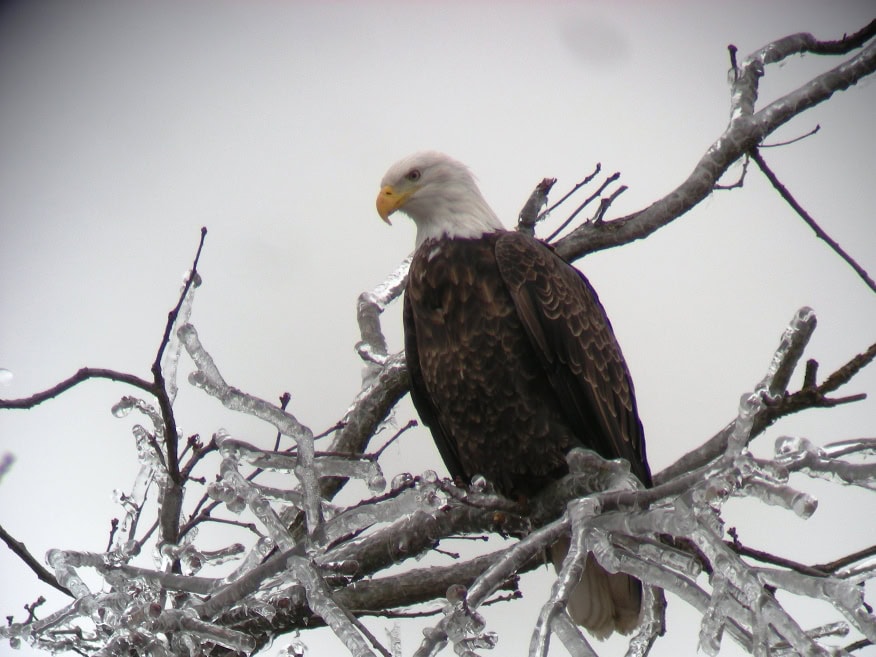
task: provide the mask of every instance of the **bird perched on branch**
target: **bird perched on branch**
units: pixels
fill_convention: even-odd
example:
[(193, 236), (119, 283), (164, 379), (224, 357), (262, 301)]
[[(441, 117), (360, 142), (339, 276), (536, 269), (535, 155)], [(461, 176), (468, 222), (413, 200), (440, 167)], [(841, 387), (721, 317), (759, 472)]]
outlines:
[[(407, 214), (416, 224), (416, 246), (404, 298), (405, 349), (414, 406), (429, 429), (451, 475), (469, 481), (476, 473), (484, 476), (503, 494), (510, 497), (531, 496), (569, 472), (565, 456), (572, 447), (588, 447), (607, 459), (623, 457), (645, 487), (651, 484), (631, 377), (607, 316), (588, 280), (543, 243), (519, 232), (505, 230), (481, 194), (468, 167), (441, 153), (422, 151), (395, 164), (385, 174), (377, 200), (377, 211), (385, 222), (395, 210)], [(602, 639), (616, 630), (627, 634), (637, 625), (641, 606), (641, 583), (627, 574), (608, 574), (590, 556), (581, 583), (573, 590), (567, 607), (574, 620)], [(555, 564), (560, 565), (569, 545), (564, 541), (552, 550)]]

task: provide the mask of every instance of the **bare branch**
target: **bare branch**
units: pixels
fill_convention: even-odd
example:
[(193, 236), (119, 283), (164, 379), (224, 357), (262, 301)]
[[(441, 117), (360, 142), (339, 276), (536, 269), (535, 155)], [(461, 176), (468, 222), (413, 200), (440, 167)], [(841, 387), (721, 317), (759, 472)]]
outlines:
[(759, 78), (763, 75), (763, 67), (796, 53), (824, 48), (847, 52), (872, 39), (872, 23), (852, 38), (840, 41), (841, 47), (827, 45), (835, 42), (819, 42), (810, 35), (795, 35), (772, 43), (746, 59), (734, 84), (730, 125), (707, 151), (686, 180), (666, 196), (644, 209), (601, 225), (583, 224), (556, 244), (557, 252), (568, 261), (573, 261), (591, 252), (613, 247), (644, 238), (687, 212), (709, 195), (720, 178), (733, 163), (757, 146), (770, 134), (796, 116), (855, 84), (876, 70), (876, 43), (872, 43), (859, 53), (835, 68), (822, 74), (755, 113), (754, 108)]
[(804, 208), (800, 205), (765, 162), (756, 147), (749, 154), (773, 186), (783, 198), (815, 233), (818, 238), (822, 240), (850, 266), (872, 291), (876, 292), (876, 283), (860, 265), (832, 238), (825, 232)]
[(536, 222), (545, 215), (540, 214), (541, 209), (547, 204), (548, 194), (557, 180), (556, 178), (544, 178), (534, 189), (527, 201), (519, 214), (518, 221), (517, 230), (525, 233), (531, 236), (534, 235)]
[(107, 369), (86, 367), (80, 369), (73, 375), (50, 388), (26, 398), (10, 400), (0, 400), (0, 409), (30, 409), (50, 399), (57, 397), (76, 385), (91, 379), (105, 379), (125, 383), (151, 394), (155, 393), (154, 384), (136, 376)]
[(41, 580), (72, 598), (75, 597), (69, 589), (59, 583), (56, 577), (50, 572), (36, 559), (32, 556), (23, 543), (17, 540), (11, 535), (0, 524), (0, 540), (3, 540), (12, 552), (18, 556), (37, 576)]
[[(546, 238), (545, 242), (552, 242), (575, 218), (581, 211), (595, 199), (601, 195), (610, 184), (618, 180), (620, 176), (620, 172), (615, 172), (606, 178), (600, 187), (583, 201), (570, 215), (568, 218)], [(621, 191), (627, 188), (622, 186)], [(620, 193), (616, 192), (613, 197)], [(575, 189), (579, 188), (576, 185)], [(601, 221), (596, 223), (602, 223)]]

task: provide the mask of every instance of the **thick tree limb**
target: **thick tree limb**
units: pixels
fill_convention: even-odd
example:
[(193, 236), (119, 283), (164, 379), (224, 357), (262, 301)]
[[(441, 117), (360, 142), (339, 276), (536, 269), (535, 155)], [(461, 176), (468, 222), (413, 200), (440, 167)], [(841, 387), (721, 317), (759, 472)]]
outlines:
[[(846, 89), (876, 71), (876, 43), (871, 43), (860, 53), (833, 69), (822, 74), (755, 113), (754, 106), (757, 96), (757, 87), (765, 64), (773, 63), (793, 54), (819, 48), (819, 44), (837, 42), (820, 42), (807, 34), (799, 34), (773, 43), (746, 59), (733, 90), (733, 111), (729, 126), (708, 150), (685, 181), (664, 197), (643, 210), (599, 225), (586, 222), (556, 244), (557, 252), (568, 261), (573, 261), (591, 252), (622, 245), (646, 237), (686, 213), (709, 195), (720, 178), (734, 162), (759, 145), (765, 137), (802, 112), (828, 99), (835, 93)], [(840, 42), (850, 49), (872, 38), (874, 28), (872, 23), (851, 40)]]

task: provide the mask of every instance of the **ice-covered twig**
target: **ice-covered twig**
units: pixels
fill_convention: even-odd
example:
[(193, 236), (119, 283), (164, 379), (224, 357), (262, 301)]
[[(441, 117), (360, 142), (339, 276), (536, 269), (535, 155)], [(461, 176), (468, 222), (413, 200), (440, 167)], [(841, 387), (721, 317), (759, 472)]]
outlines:
[(179, 328), (178, 334), (188, 353), (199, 370), (190, 375), (189, 379), (192, 384), (203, 389), (229, 409), (247, 413), (272, 424), (279, 432), (294, 439), (298, 446), (298, 462), (295, 468), (295, 473), (302, 485), (308, 533), (313, 534), (318, 531), (322, 520), (317, 470), (314, 464), (315, 454), (312, 431), (301, 423), (290, 413), (266, 401), (230, 386), (226, 383), (210, 355), (201, 344), (196, 331), (192, 325), (187, 324)]
[(630, 639), (626, 657), (646, 657), (657, 639), (665, 634), (665, 621), (666, 601), (662, 589), (648, 585), (643, 585), (642, 606), (640, 625), (638, 629)]
[(553, 585), (549, 599), (542, 608), (530, 641), (529, 656), (534, 657), (543, 657), (547, 655), (553, 618), (559, 614), (566, 614), (565, 605), (572, 591), (582, 578), (588, 561), (588, 539), (590, 522), (600, 511), (598, 501), (591, 498), (570, 502), (567, 513), (571, 527), (571, 541), (563, 540), (554, 543), (551, 549), (554, 554), (563, 550), (558, 545), (569, 546), (561, 568)]
[[(162, 356), (160, 366), (164, 379), (168, 398), (170, 403), (174, 403), (178, 389), (177, 374), (180, 356), (182, 352), (182, 343), (172, 331), (167, 333), (168, 340), (167, 347)], [(182, 325), (188, 323), (192, 313), (196, 288), (201, 285), (201, 278), (196, 269), (206, 231), (204, 230), (196, 259), (192, 270), (187, 273), (181, 292), (181, 298), (173, 316), (173, 325)]]
[[(403, 351), (390, 356), (379, 318), (387, 305), (400, 296), (406, 284), (409, 267), (412, 259), (411, 254), (379, 286), (360, 295), (357, 306), (357, 317), (360, 333), (360, 341), (355, 348), (365, 362), (361, 389), (341, 421), (342, 428), (338, 431), (331, 445), (331, 451), (361, 455), (366, 449), (368, 442), (400, 398), (407, 392), (409, 385)], [(340, 489), (345, 479), (338, 478), (322, 482), (322, 494), (329, 500)]]
[(825, 456), (832, 458), (858, 453), (864, 456), (876, 457), (876, 438), (861, 438), (857, 439), (831, 442), (821, 448)]
[(230, 511), (240, 509), (238, 502), (246, 504), (254, 515), (265, 528), (275, 545), (284, 551), (293, 548), (296, 544), (292, 536), (267, 498), (240, 474), (237, 468), (237, 461), (231, 456), (226, 456), (223, 460), (220, 467), (221, 481), (210, 487), (210, 495), (225, 502)]
[(793, 594), (826, 601), (840, 611), (855, 628), (871, 641), (876, 642), (876, 617), (868, 608), (864, 600), (863, 582), (873, 577), (873, 570), (861, 573), (858, 578), (840, 579), (836, 577), (816, 577), (785, 570), (760, 568), (755, 571), (760, 579), (767, 585), (782, 589)]
[(550, 629), (561, 641), (566, 649), (572, 657), (598, 657), (597, 653), (592, 648), (584, 635), (567, 613), (563, 610), (551, 616)]
[[(807, 438), (782, 436), (776, 440), (775, 449), (777, 462), (798, 471), (803, 471), (811, 476), (840, 482), (844, 484), (860, 486), (872, 490), (876, 490), (876, 463), (852, 463), (836, 458), (831, 458), (825, 450), (814, 445)], [(869, 442), (859, 446), (864, 450), (873, 449)], [(851, 453), (843, 449), (841, 453)]]
[[(446, 498), (446, 507), (439, 493), (430, 492), (429, 486), (423, 500), (416, 502), (421, 506), (409, 516), (402, 516), (375, 532), (368, 532), (334, 546), (324, 554), (317, 557), (319, 563), (354, 561), (358, 564), (360, 573), (371, 573), (403, 560), (413, 557), (434, 546), (437, 540), (443, 537), (467, 533), (488, 531), (497, 528), (496, 509), (491, 507), (480, 507), (467, 504), (454, 498)], [(503, 510), (502, 523), (497, 527), (509, 533), (521, 534), (529, 529), (526, 519)], [(367, 511), (361, 512), (354, 509), (350, 513), (353, 517), (350, 521), (355, 525), (369, 516)], [(391, 511), (395, 506), (387, 500), (387, 511)], [(439, 495), (434, 503), (430, 499), (433, 494)], [(377, 510), (377, 517), (381, 517), (385, 511)], [(496, 586), (501, 586), (504, 580), (500, 579)], [(396, 494), (408, 494), (404, 489)], [(525, 560), (516, 566), (521, 568)], [(340, 522), (349, 522), (341, 517)], [(406, 507), (411, 502), (403, 502)], [(508, 574), (515, 572), (513, 567)]]
[(236, 651), (250, 653), (256, 648), (256, 642), (253, 637), (241, 632), (199, 619), (193, 610), (185, 610), (169, 609), (161, 612), (151, 628), (154, 632), (171, 633), (183, 632), (188, 639), (194, 642), (194, 646), (203, 642), (211, 642), (226, 646)]
[(326, 523), (324, 530), (326, 544), (330, 544), (342, 537), (358, 535), (362, 531), (379, 523), (394, 522), (400, 519), (405, 520), (422, 513), (434, 516), (447, 508), (448, 499), (439, 486), (431, 482), (420, 481), (416, 485), (377, 502), (355, 506), (341, 513)]
[(359, 297), (357, 307), (357, 319), (360, 331), (360, 341), (356, 346), (357, 351), (366, 363), (366, 367), (363, 373), (363, 388), (371, 385), (380, 366), (384, 364), (388, 353), (387, 343), (380, 324), (380, 316), (390, 302), (399, 297), (406, 284), (408, 271), (413, 255), (406, 258), (389, 276), (385, 281), (369, 292), (363, 292)]
[(341, 608), (333, 598), (329, 589), (323, 580), (307, 560), (291, 555), (286, 561), (286, 571), (294, 584), (300, 584), (304, 586), (310, 608), (321, 617), (354, 656), (359, 657), (374, 654), (370, 649), (357, 628), (351, 621), (349, 612)]
[[(475, 609), (503, 585), (505, 581), (520, 569), (535, 555), (541, 552), (569, 531), (569, 518), (562, 518), (553, 523), (535, 531), (506, 552), (502, 558), (498, 560), (479, 576), (465, 594), (466, 603), (469, 608)], [(435, 654), (436, 649), (448, 639), (444, 627), (448, 621), (446, 616), (436, 627), (424, 633), (425, 637), (413, 657), (427, 657)]]
[[(797, 311), (782, 336), (765, 375), (754, 389), (766, 392), (771, 400), (784, 393), (792, 375), (815, 329), (817, 321), (815, 314), (810, 308), (804, 307)], [(685, 455), (656, 475), (653, 480), (658, 484), (700, 467), (725, 452), (734, 430), (738, 431), (735, 419), (715, 436), (695, 450)], [(755, 418), (751, 418), (751, 426), (748, 430), (748, 439), (753, 437), (766, 426), (768, 413), (771, 406), (762, 406), (757, 409)]]
[[(369, 489), (376, 493), (385, 489), (385, 480), (379, 465), (373, 459), (325, 455), (315, 455), (314, 467), (319, 478), (332, 477), (347, 477), (360, 479), (368, 484)], [(298, 454), (283, 453), (272, 450), (265, 450), (243, 441), (232, 438), (220, 431), (216, 439), (221, 451), (233, 450), (240, 459), (259, 469), (293, 473), (299, 464)]]
[[(700, 646), (710, 654), (715, 654), (720, 645), (721, 633), (730, 618), (734, 618), (744, 626), (754, 629), (757, 622), (766, 621), (777, 634), (785, 639), (802, 654), (827, 655), (826, 650), (809, 638), (797, 623), (764, 587), (753, 571), (707, 526), (699, 526), (689, 537), (712, 565), (713, 571), (712, 582), (713, 588), (708, 611), (703, 617)], [(737, 610), (744, 610), (746, 618), (740, 620)], [(750, 610), (756, 612), (748, 616)]]
[[(365, 384), (347, 410), (341, 423), (342, 427), (336, 434), (329, 448), (331, 452), (361, 454), (366, 451), (368, 443), (402, 396), (408, 392), (409, 380), (403, 351), (389, 356), (375, 374), (371, 383)], [(340, 489), (343, 479), (330, 479), (322, 482), (322, 495), (329, 500)]]

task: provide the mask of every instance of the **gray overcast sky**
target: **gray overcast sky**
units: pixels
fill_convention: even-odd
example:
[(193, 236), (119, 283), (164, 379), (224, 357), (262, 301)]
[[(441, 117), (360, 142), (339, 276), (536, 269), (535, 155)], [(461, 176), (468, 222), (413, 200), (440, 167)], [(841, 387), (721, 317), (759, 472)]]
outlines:
[[(0, 10), (0, 364), (15, 374), (0, 396), (23, 397), (63, 379), (85, 364), (146, 375), (203, 224), (209, 228), (193, 322), (230, 384), (268, 399), (290, 390), (292, 411), (317, 432), (337, 420), (360, 386), (355, 302), (359, 293), (378, 284), (413, 247), (413, 227), (401, 216), (387, 229), (372, 207), (382, 173), (397, 158), (424, 147), (443, 150), (472, 166), (497, 214), (510, 226), (533, 185), (544, 176), (556, 176), (563, 191), (602, 162), (605, 172), (620, 171), (628, 189), (613, 209), (618, 214), (640, 209), (681, 183), (728, 119), (727, 43), (745, 54), (775, 38), (802, 30), (833, 40), (873, 19), (871, 2), (454, 3), (194, 3), (6, 2)], [(820, 324), (809, 350), (825, 374), (874, 341), (875, 297), (792, 213), (754, 170), (742, 190), (715, 194), (686, 216), (646, 241), (579, 260), (609, 311), (633, 372), (655, 472), (706, 438), (734, 416), (738, 397), (762, 377), (783, 328), (802, 304), (816, 308)], [(136, 470), (130, 420), (117, 420), (108, 411), (127, 388), (91, 382), (31, 412), (0, 413), (0, 450), (17, 458), (0, 486), (0, 522), (40, 557), (49, 548), (104, 550), (111, 517), (119, 515), (111, 490), (129, 488)], [(822, 126), (815, 138), (764, 153), (782, 179), (823, 226), (872, 273), (876, 271), (872, 217), (876, 88), (871, 79), (790, 123), (771, 142)], [(822, 562), (876, 541), (873, 498), (849, 491), (821, 498), (821, 510), (805, 523), (787, 513), (731, 503), (727, 516), (745, 541), (766, 550), (790, 543), (799, 562)], [(766, 455), (776, 435), (804, 433), (818, 443), (873, 434), (873, 399), (855, 406), (788, 418), (757, 442), (755, 450)], [(183, 383), (177, 416), (184, 432), (209, 436), (221, 426), (250, 440), (269, 440), (271, 432), (228, 413)], [(524, 603), (490, 608), (487, 619), (504, 635), (502, 654), (522, 654), (549, 577), (541, 575)], [(22, 616), (21, 606), (46, 593), (53, 609), (62, 604), (5, 550), (0, 550), (0, 613)], [(807, 56), (767, 70), (761, 98), (768, 101), (839, 61)], [(690, 654), (696, 644), (695, 617), (677, 601), (670, 611), (670, 637), (656, 655)], [(424, 432), (399, 442), (393, 465), (416, 472), (440, 464)], [(401, 348), (398, 308), (383, 320), (394, 349)], [(848, 390), (876, 392), (872, 367)], [(408, 654), (419, 640), (413, 631), (403, 637)], [(402, 425), (412, 410), (404, 405), (397, 418)], [(317, 655), (323, 640), (306, 638)]]

